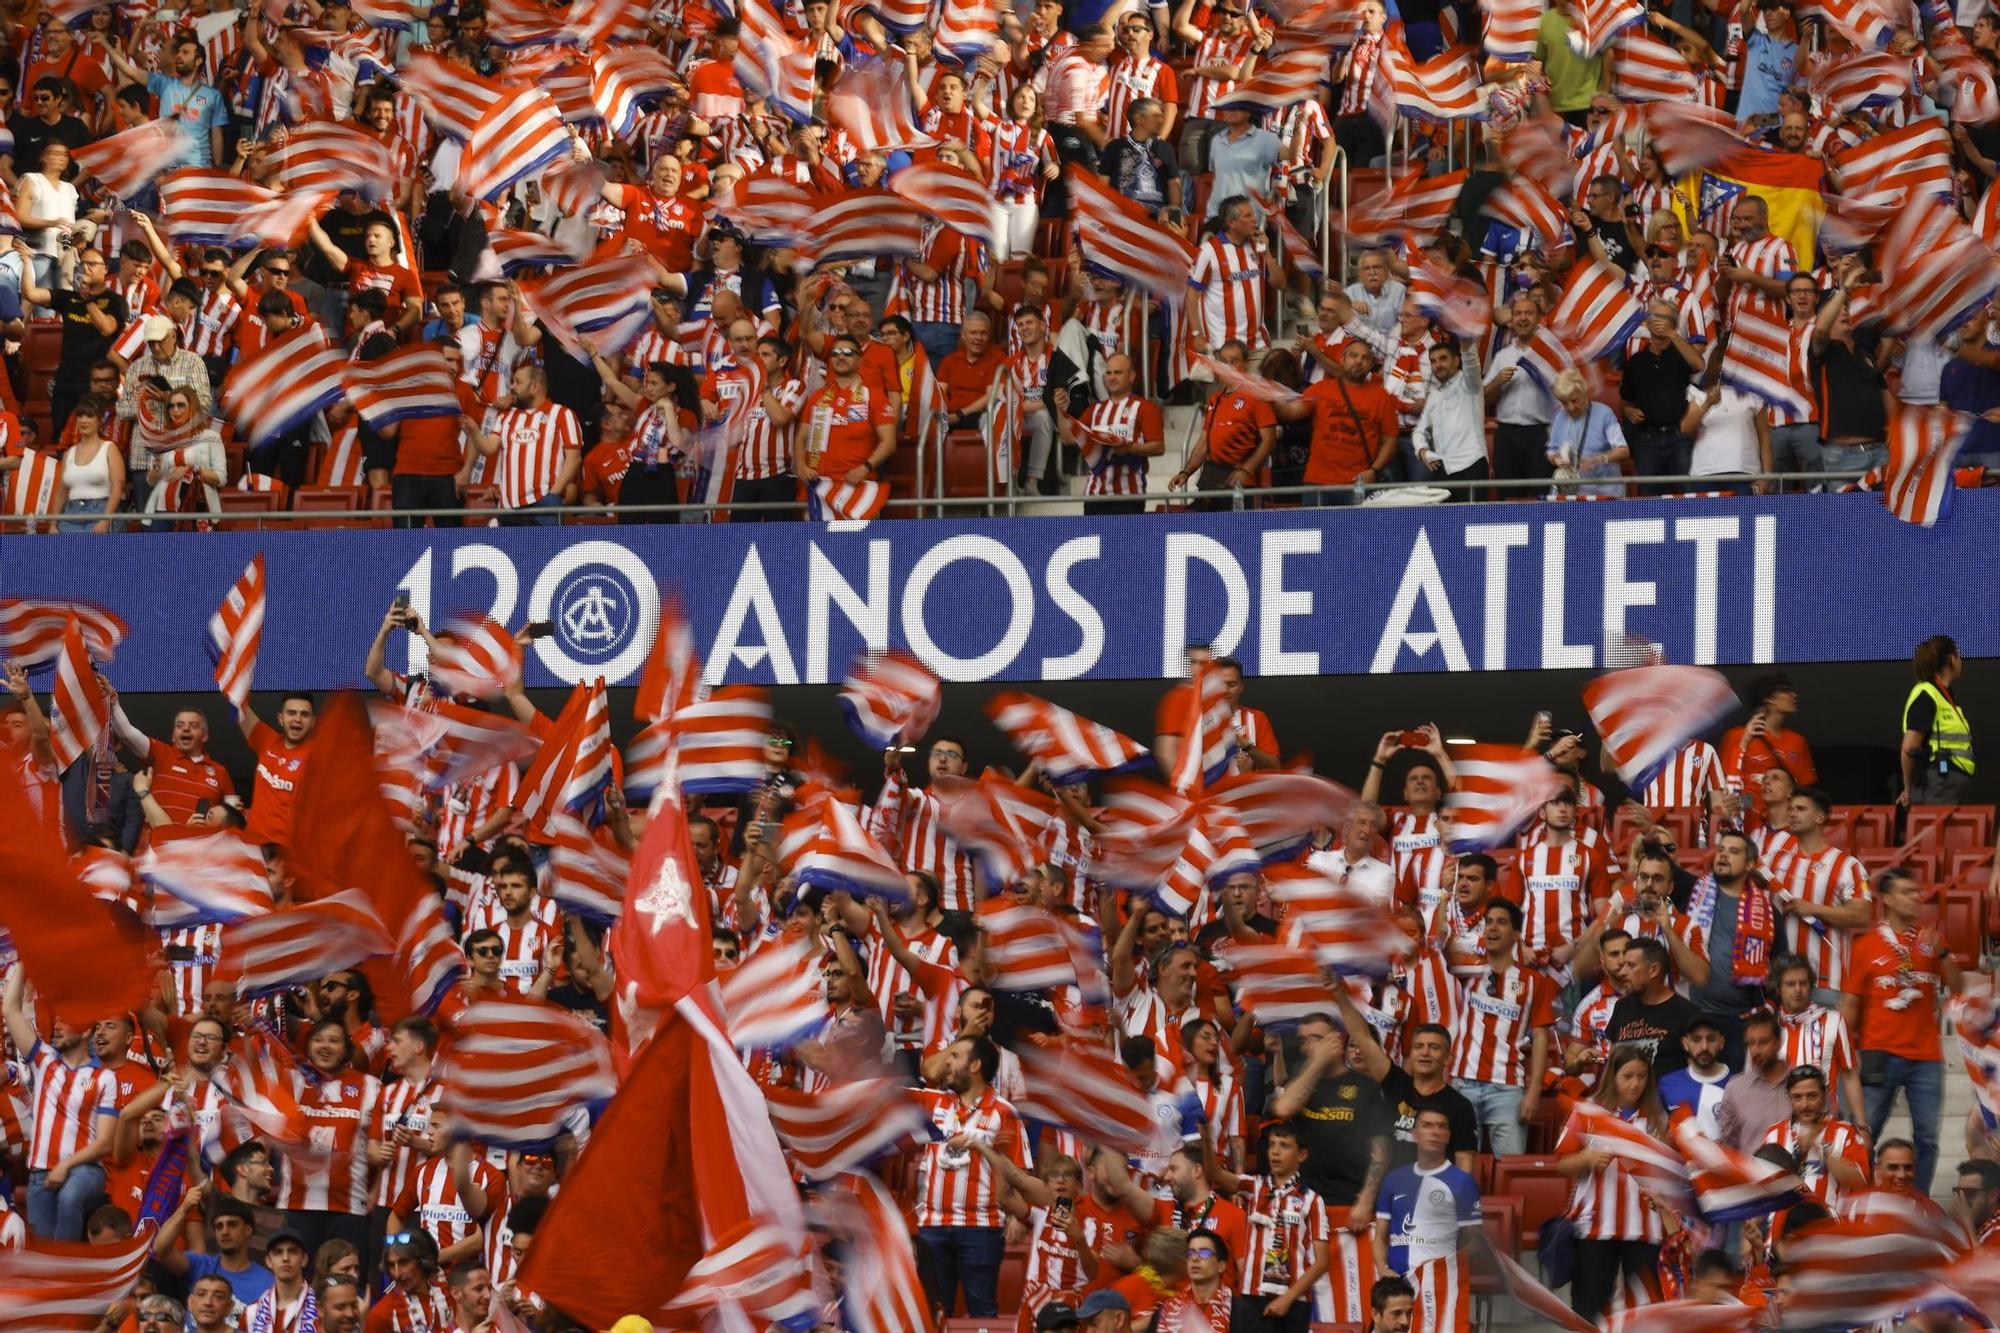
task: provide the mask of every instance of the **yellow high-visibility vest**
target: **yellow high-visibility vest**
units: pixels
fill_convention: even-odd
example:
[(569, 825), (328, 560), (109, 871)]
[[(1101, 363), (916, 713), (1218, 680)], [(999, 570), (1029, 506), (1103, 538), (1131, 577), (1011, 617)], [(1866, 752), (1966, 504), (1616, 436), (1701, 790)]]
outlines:
[(1929, 753), (1925, 761), (1927, 765), (1943, 760), (1969, 775), (1975, 772), (1969, 721), (1964, 713), (1933, 683), (1926, 681), (1915, 685), (1907, 698), (1903, 715), (1905, 731), (1910, 730), (1909, 723), (1910, 708), (1919, 697), (1928, 697), (1933, 701), (1936, 712), (1929, 736)]

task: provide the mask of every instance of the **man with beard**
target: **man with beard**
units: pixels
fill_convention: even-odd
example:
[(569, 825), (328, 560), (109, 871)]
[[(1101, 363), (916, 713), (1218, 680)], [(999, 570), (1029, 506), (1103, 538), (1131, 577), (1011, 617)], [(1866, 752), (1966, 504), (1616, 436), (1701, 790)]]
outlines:
[(60, 1016), (51, 1017), (49, 1039), (42, 1041), (25, 998), (26, 970), (17, 964), (9, 973), (0, 1002), (8, 1034), (17, 1050), (24, 1052), (32, 1075), (35, 1113), (29, 1154), (28, 1225), (38, 1239), (82, 1240), (85, 1220), (104, 1197), (106, 1184), (103, 1162), (112, 1148), (118, 1095), (116, 1078), (93, 1058), (89, 1048), (90, 1028), (73, 1028)]
[(1017, 1170), (1030, 1171), (1024, 1126), (1014, 1108), (990, 1087), (999, 1065), (997, 1050), (988, 1038), (975, 1036), (958, 1039), (947, 1049), (942, 1088), (919, 1090), (916, 1095), (937, 1132), (936, 1140), (926, 1145), (918, 1162), (918, 1199), (914, 1221), (933, 1257), (939, 1298), (947, 1309), (953, 1308), (959, 1288), (964, 1287), (966, 1311), (973, 1317), (992, 1317), (998, 1313), (998, 1274), (1003, 1254), (1005, 1217), (1000, 1204), (1006, 1185), (987, 1157), (970, 1149), (974, 1138), (990, 1142)]

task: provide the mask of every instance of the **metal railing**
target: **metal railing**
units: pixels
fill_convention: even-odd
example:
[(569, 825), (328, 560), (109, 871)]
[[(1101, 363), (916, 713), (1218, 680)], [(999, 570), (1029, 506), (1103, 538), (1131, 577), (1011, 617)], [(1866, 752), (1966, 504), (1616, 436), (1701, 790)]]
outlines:
[[(1672, 488), (1668, 494), (1695, 494), (1752, 483), (1843, 484), (1866, 475), (1860, 472), (1782, 472), (1717, 476), (1650, 475), (1553, 483), (1548, 479), (1431, 480), (1344, 486), (1290, 485), (1212, 491), (1151, 489), (1144, 493), (1104, 498), (1181, 507), (1196, 501), (1227, 500), (1232, 510), (1250, 510), (1267, 500), (1311, 503), (1338, 496), (1342, 504), (1378, 495), (1423, 488), (1466, 494), (1469, 503), (1510, 503), (1519, 499), (1584, 500), (1578, 489), (1608, 486)], [(155, 516), (162, 530), (203, 518), (234, 529), (256, 529), (355, 521), (390, 522), (454, 517), (476, 525), (512, 520), (526, 526), (531, 518), (586, 516), (656, 516), (667, 521), (714, 514), (779, 513), (803, 517), (803, 501), (717, 504), (661, 504), (618, 506), (554, 506), (525, 510), (485, 508), (247, 511), (224, 511), (218, 514)], [(1067, 494), (993, 494), (970, 496), (891, 496), (883, 509), (910, 516), (945, 517), (954, 512), (1006, 506), (1010, 512), (1029, 512), (1060, 507), (1073, 508), (1089, 497)], [(61, 515), (0, 515), (0, 535), (27, 525), (51, 526)], [(145, 516), (122, 514), (112, 516), (135, 528)], [(95, 522), (102, 516), (80, 514), (72, 521)]]

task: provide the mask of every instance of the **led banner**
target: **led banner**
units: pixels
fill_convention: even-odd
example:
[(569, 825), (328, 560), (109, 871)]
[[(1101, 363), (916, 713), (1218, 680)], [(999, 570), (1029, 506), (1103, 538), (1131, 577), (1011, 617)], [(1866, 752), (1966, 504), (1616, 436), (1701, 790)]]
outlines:
[[(433, 624), (458, 611), (555, 625), (526, 655), (531, 686), (603, 676), (612, 686), (636, 684), (653, 636), (663, 589), (679, 589), (711, 678), (772, 684), (835, 682), (865, 647), (906, 646), (949, 681), (1156, 678), (1176, 671), (1185, 643), (1209, 642), (1259, 675), (1598, 668), (1621, 646), (1656, 644), (1668, 661), (1702, 664), (1901, 659), (1933, 632), (1956, 635), (1967, 658), (2000, 654), (2000, 493), (1966, 491), (1935, 530), (1900, 523), (1869, 495), (1277, 511), (1132, 517), (879, 521), (849, 532), (803, 523), (0, 537), (0, 596), (86, 599), (118, 612), (132, 628), (108, 674), (122, 691), (211, 690), (203, 626), (254, 553), (265, 553), (269, 595), (257, 687), (321, 689), (359, 684), (367, 645), (399, 590)], [(412, 639), (394, 635), (390, 663), (409, 669)]]

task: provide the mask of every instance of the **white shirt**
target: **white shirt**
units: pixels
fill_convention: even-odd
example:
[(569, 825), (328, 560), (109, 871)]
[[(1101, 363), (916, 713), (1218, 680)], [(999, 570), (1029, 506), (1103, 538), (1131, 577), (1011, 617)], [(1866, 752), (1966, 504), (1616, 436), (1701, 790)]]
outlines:
[(1357, 861), (1349, 861), (1345, 849), (1314, 851), (1306, 857), (1306, 865), (1357, 892), (1372, 904), (1387, 910), (1392, 906), (1394, 894), (1394, 873), (1389, 865), (1371, 856), (1367, 856)]
[(1450, 380), (1442, 383), (1432, 380), (1413, 435), (1418, 449), (1437, 455), (1446, 474), (1460, 472), (1485, 459), (1484, 410), (1479, 366), (1475, 352), (1463, 346), (1463, 369)]
[[(1761, 458), (1755, 423), (1765, 408), (1761, 400), (1724, 384), (1717, 404), (1703, 416), (1694, 441), (1690, 476), (1702, 476), (1753, 473), (1761, 470)], [(1687, 397), (1692, 404), (1704, 401), (1707, 391), (1690, 384)]]
[(1500, 393), (1494, 404), (1494, 419), (1501, 424), (1547, 426), (1553, 418), (1554, 402), (1549, 392), (1519, 365), (1526, 346), (1510, 335), (1497, 354), (1482, 383), (1489, 383), (1505, 370), (1513, 367), (1517, 372)]

